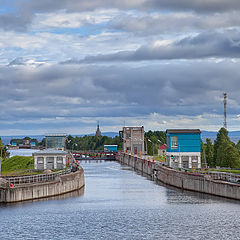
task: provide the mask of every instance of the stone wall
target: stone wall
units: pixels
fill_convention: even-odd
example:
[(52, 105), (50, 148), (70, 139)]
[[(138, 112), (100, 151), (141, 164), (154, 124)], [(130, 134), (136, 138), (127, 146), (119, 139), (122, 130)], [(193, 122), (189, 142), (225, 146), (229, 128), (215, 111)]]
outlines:
[(0, 203), (4, 203), (17, 202), (36, 199), (50, 197), (59, 195), (74, 191), (79, 189), (83, 187), (85, 183), (84, 178), (84, 172), (82, 168), (79, 171), (59, 176), (55, 180), (51, 182), (38, 183), (34, 183), (13, 186), (12, 188), (8, 187), (0, 187)]
[(240, 184), (232, 183), (219, 180), (215, 180), (210, 177), (212, 176), (199, 174), (183, 172), (175, 171), (177, 170), (167, 168), (167, 167), (162, 166), (158, 169), (157, 174), (157, 179), (164, 183), (180, 188), (188, 190), (200, 192), (223, 197), (235, 199), (240, 200)]
[(209, 175), (198, 174), (179, 171), (157, 164), (151, 160), (141, 158), (122, 153), (116, 158), (120, 163), (133, 167), (134, 170), (140, 171), (148, 175), (152, 176), (156, 175), (156, 178), (163, 183), (183, 189), (188, 190), (219, 196), (234, 199), (240, 200), (240, 184), (232, 183), (224, 181), (219, 180), (215, 180)]

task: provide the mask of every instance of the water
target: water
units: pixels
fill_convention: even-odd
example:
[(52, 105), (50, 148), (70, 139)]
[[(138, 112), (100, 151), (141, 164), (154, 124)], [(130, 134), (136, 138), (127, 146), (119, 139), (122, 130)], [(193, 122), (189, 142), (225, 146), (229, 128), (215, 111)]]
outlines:
[(135, 240), (156, 239), (240, 239), (240, 206), (238, 202), (191, 192), (185, 192), (159, 185), (149, 180), (145, 177), (138, 175), (127, 167), (122, 167), (118, 162), (103, 162), (101, 163), (84, 163), (86, 185), (84, 190), (57, 199), (39, 201), (9, 205), (2, 205), (0, 208), (0, 239), (91, 239)]
[(22, 156), (32, 156), (32, 152), (33, 153), (37, 151), (39, 151), (39, 149), (11, 149), (7, 151), (10, 153), (10, 157), (17, 156), (15, 155)]

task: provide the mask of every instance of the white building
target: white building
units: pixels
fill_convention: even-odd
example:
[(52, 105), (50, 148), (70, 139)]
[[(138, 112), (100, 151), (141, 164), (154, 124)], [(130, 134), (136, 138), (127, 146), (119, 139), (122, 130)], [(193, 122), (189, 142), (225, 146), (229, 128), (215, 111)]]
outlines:
[(34, 162), (34, 169), (38, 170), (42, 170), (51, 169), (49, 170), (56, 169), (61, 169), (66, 168), (66, 159), (68, 152), (59, 150), (51, 149), (47, 149), (45, 150), (38, 151), (34, 153), (33, 152)]

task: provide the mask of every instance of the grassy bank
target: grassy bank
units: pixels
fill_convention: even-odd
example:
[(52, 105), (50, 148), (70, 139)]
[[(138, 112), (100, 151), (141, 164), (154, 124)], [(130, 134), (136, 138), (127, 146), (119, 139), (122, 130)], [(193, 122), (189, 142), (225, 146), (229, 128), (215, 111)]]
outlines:
[(19, 156), (14, 156), (10, 158), (2, 161), (2, 175), (16, 175), (17, 173), (21, 173), (28, 172), (26, 171), (34, 168), (34, 162), (33, 157)]

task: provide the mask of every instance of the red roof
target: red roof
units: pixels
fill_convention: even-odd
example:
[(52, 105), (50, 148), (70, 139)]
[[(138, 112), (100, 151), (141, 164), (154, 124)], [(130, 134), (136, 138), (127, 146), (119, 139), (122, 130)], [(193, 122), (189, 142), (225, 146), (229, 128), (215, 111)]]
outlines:
[(167, 149), (167, 145), (165, 144), (163, 144), (159, 149), (167, 150), (165, 149)]

